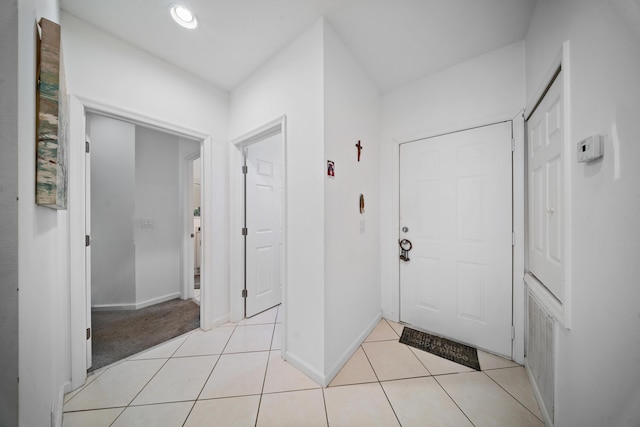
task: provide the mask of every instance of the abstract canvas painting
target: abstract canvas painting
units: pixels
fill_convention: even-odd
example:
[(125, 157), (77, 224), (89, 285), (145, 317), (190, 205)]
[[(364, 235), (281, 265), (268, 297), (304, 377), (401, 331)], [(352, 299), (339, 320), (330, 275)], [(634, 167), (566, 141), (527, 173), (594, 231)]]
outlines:
[(36, 204), (55, 209), (67, 209), (67, 151), (68, 139), (67, 135), (68, 111), (64, 73), (61, 57), (60, 26), (53, 22), (43, 18), (39, 23), (41, 34), (38, 51), (37, 94), (36, 106), (37, 112), (36, 181)]

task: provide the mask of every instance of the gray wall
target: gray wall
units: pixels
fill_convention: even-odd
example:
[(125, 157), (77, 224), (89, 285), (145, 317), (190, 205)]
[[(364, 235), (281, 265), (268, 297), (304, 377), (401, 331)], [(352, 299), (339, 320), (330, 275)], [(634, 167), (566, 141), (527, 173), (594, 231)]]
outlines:
[(18, 291), (18, 205), (17, 201), (18, 187), (18, 151), (17, 147), (18, 129), (17, 107), (18, 97), (18, 14), (17, 1), (0, 1), (0, 98), (1, 102), (0, 107), (0, 339), (2, 343), (0, 349), (0, 426), (13, 426), (18, 424)]
[(135, 125), (122, 121), (98, 115), (90, 114), (87, 122), (91, 139), (91, 234), (92, 238), (91, 269), (91, 296), (92, 306), (130, 304), (135, 302), (135, 252), (132, 221), (135, 205)]
[[(183, 279), (181, 275), (181, 265), (182, 235), (184, 216), (180, 214), (183, 207), (180, 184), (188, 185), (181, 182), (179, 174), (181, 170), (180, 145), (184, 145), (187, 152), (195, 152), (199, 147), (198, 143), (186, 141), (172, 135), (138, 126), (136, 130), (135, 153), (135, 210), (134, 219), (136, 303), (149, 303), (181, 292), (181, 286)], [(153, 228), (140, 228), (141, 218), (152, 218)]]

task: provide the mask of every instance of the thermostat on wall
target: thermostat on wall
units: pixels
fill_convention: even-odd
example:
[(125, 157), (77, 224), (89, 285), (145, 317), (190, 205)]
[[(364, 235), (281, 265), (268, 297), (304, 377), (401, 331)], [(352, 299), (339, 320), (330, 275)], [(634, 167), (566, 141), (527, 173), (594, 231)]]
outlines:
[(603, 152), (602, 135), (593, 135), (595, 136), (590, 136), (584, 139), (577, 144), (577, 158), (578, 162), (586, 162), (591, 161), (603, 156)]

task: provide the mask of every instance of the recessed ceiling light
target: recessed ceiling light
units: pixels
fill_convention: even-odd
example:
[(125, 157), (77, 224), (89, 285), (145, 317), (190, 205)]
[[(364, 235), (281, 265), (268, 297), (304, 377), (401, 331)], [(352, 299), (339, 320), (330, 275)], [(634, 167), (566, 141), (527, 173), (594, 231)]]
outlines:
[(170, 6), (170, 13), (175, 22), (184, 27), (190, 29), (195, 29), (198, 25), (198, 21), (196, 15), (190, 10), (184, 6), (174, 4)]

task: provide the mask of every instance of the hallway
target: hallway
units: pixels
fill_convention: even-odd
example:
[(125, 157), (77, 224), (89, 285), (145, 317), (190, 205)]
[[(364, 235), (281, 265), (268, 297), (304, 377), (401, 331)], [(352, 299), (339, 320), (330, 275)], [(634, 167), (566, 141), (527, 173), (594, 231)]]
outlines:
[(383, 319), (325, 390), (280, 358), (282, 320), (278, 306), (263, 313), (235, 324), (230, 323), (206, 332), (196, 330), (124, 361), (92, 373), (84, 387), (65, 396), (63, 426), (204, 426), (208, 425), (225, 426), (431, 426), (544, 426), (524, 368), (510, 361), (479, 351), (482, 373), (398, 343), (402, 325)]

